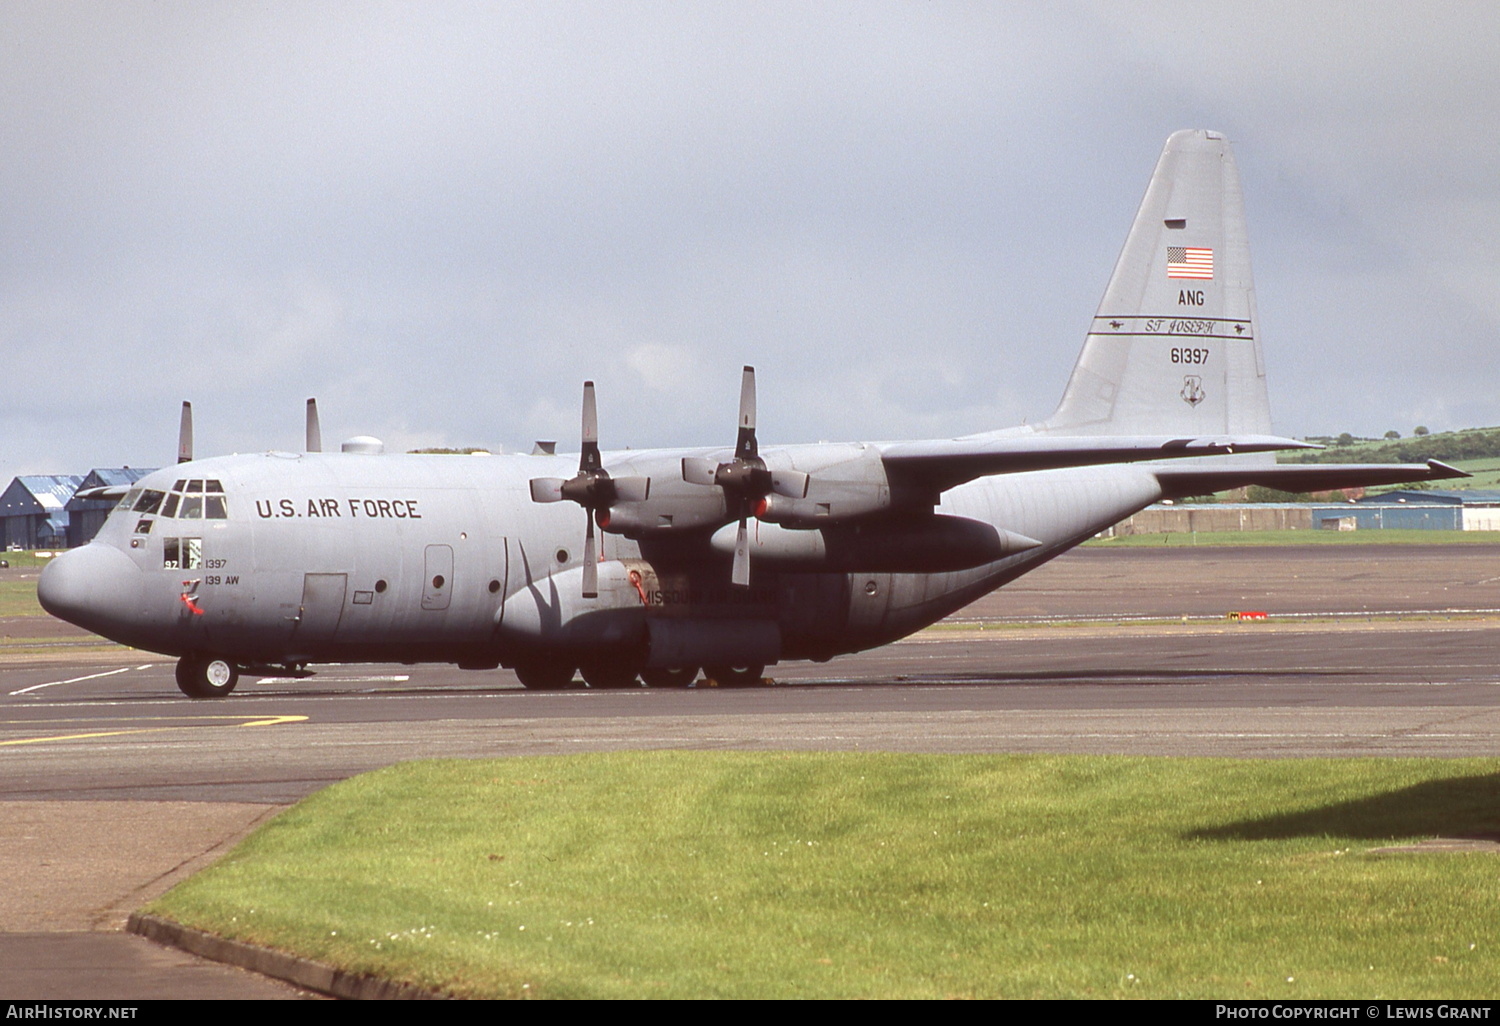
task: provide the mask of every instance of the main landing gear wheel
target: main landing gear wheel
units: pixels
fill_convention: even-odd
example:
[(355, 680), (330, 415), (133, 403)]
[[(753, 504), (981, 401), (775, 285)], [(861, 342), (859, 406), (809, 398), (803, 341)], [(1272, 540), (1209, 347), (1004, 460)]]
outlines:
[(573, 667), (551, 663), (523, 663), (516, 666), (514, 671), (524, 688), (535, 690), (558, 690), (568, 687), (572, 682), (575, 671)]
[(648, 687), (657, 688), (685, 688), (691, 686), (696, 679), (699, 671), (697, 667), (688, 667), (684, 668), (664, 669), (659, 668), (642, 670), (641, 677)]
[(749, 665), (737, 667), (722, 666), (705, 668), (705, 673), (716, 682), (718, 686), (728, 688), (737, 688), (757, 686), (763, 681), (764, 665)]
[(183, 693), (192, 698), (223, 698), (233, 690), (238, 682), (239, 670), (234, 664), (224, 659), (204, 656), (186, 656), (179, 660), (175, 670), (176, 682)]
[(586, 665), (581, 668), (582, 675), (592, 689), (617, 689), (638, 687), (637, 672), (632, 666), (616, 663), (601, 663), (592, 665)]

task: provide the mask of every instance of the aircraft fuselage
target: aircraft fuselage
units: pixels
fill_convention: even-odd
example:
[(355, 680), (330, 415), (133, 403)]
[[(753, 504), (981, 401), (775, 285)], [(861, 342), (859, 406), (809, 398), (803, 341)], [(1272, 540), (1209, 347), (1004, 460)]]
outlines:
[[(600, 556), (600, 595), (580, 597), (582, 513), (576, 506), (524, 501), (529, 479), (569, 471), (568, 457), (265, 453), (205, 459), (160, 471), (139, 481), (89, 546), (60, 557), (45, 573), (41, 600), (51, 611), (121, 643), (167, 655), (210, 654), (244, 665), (290, 665), (334, 661), (441, 661), (482, 668), (546, 657), (577, 665), (598, 658), (634, 659), (641, 665), (763, 664), (785, 659), (823, 659), (885, 643), (920, 629), (1160, 497), (1160, 487), (1149, 469), (1133, 466), (1057, 470), (982, 479), (946, 492), (936, 512), (1024, 535), (1034, 546), (975, 567), (931, 573), (889, 572), (890, 557), (870, 556), (870, 571), (844, 565), (838, 572), (798, 569), (803, 563), (759, 556), (751, 588), (730, 584), (727, 557), (713, 549), (712, 528), (638, 540), (607, 534)], [(797, 540), (805, 534), (752, 520), (752, 545), (767, 531)], [(651, 453), (620, 453), (613, 457), (650, 468)]]
[[(593, 382), (584, 382), (579, 457), (383, 455), (371, 439), (326, 456), (310, 399), (305, 455), (273, 453), (185, 462), (141, 479), (90, 545), (61, 555), (42, 573), (38, 594), (48, 611), (119, 642), (180, 657), (177, 684), (195, 698), (227, 695), (242, 668), (338, 661), (444, 661), (475, 668), (511, 666), (527, 687), (562, 687), (579, 669), (590, 686), (683, 685), (702, 667), (719, 682), (748, 683), (779, 660), (828, 658), (890, 642), (920, 629), (1154, 502), (1257, 484), (1295, 492), (1464, 477), (1436, 461), (1410, 466), (1277, 464), (1273, 453), (1309, 445), (1273, 435), (1238, 174), (1226, 139), (1218, 131), (1184, 130), (1168, 138), (1063, 395), (1053, 415), (1035, 424), (955, 438), (759, 447), (754, 368), (743, 367), (734, 447), (602, 453)], [(178, 453), (191, 453), (190, 411), (185, 403)]]

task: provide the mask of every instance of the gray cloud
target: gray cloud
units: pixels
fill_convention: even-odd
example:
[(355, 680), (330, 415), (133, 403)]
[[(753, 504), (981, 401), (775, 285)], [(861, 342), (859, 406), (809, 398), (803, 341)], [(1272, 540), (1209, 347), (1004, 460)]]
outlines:
[(607, 446), (727, 442), (741, 363), (759, 367), (765, 440), (943, 435), (1041, 418), (1056, 401), (1164, 137), (1178, 127), (1221, 127), (1235, 141), (1245, 183), (1278, 429), (1293, 433), (1497, 423), (1493, 353), (1500, 327), (1496, 14), (1489, 6), (1295, 5), (820, 5), (112, 4), (21, 3), (0, 6), (0, 348), (9, 360), (0, 475), (170, 459), (179, 399), (196, 400), (201, 452), (296, 446), (302, 397), (319, 395), (329, 441), (367, 431), (391, 443), (528, 446), (534, 437), (575, 438), (579, 382), (596, 378)]

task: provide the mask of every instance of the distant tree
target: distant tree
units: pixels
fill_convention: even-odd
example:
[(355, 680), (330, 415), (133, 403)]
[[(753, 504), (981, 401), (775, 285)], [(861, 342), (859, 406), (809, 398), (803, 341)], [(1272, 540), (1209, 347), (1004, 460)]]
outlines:
[(1413, 435), (1420, 437), (1428, 435), (1430, 433), (1428, 427), (1419, 425), (1413, 431)]
[(1346, 447), (1352, 445), (1354, 441), (1354, 438), (1351, 433), (1345, 432), (1339, 435), (1336, 440), (1337, 445)]
[(1244, 501), (1251, 503), (1278, 503), (1305, 502), (1309, 501), (1310, 496), (1305, 493), (1294, 493), (1259, 485), (1251, 485), (1246, 490), (1246, 495)]
[(1383, 437), (1387, 440), (1399, 440), (1401, 436), (1398, 430), (1388, 430)]

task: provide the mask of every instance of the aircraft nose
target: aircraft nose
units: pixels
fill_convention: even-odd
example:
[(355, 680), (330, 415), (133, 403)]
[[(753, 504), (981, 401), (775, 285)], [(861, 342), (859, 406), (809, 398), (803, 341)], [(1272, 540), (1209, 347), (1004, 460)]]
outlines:
[(38, 582), (37, 594), (40, 604), (50, 614), (96, 633), (109, 635), (111, 627), (127, 622), (140, 604), (141, 573), (129, 557), (117, 549), (96, 542), (63, 553), (52, 560), (43, 570)]

